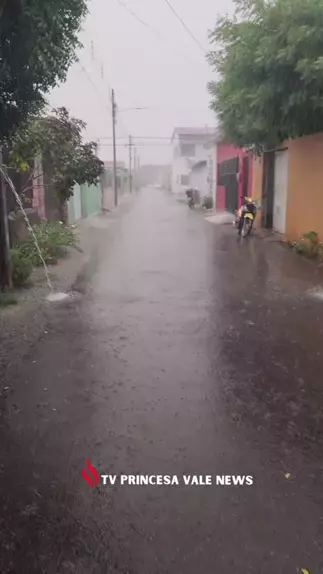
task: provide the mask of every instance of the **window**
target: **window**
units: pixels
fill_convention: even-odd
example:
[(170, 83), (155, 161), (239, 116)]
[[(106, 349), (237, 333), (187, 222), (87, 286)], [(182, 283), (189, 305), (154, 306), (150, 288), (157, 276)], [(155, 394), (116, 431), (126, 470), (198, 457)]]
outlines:
[(189, 183), (189, 176), (187, 175), (181, 175), (181, 185), (188, 185)]
[(195, 144), (191, 144), (186, 143), (180, 145), (182, 146), (180, 148), (181, 152), (181, 156), (184, 157), (194, 157), (195, 155)]

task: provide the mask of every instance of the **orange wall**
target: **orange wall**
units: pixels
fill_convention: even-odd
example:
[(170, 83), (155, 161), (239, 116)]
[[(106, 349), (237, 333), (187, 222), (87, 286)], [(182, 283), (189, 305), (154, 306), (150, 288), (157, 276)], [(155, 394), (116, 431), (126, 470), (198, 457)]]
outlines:
[[(263, 170), (263, 156), (259, 157), (253, 157), (253, 169), (252, 192), (252, 196), (255, 200), (261, 204), (262, 200), (262, 192)], [(255, 225), (256, 229), (261, 227), (261, 216), (262, 218), (261, 210), (259, 210), (256, 218)]]
[(292, 240), (297, 240), (305, 233), (312, 231), (316, 231), (319, 235), (322, 242), (323, 240), (323, 133), (312, 135), (288, 142), (289, 156), (289, 183), (287, 207), (286, 238)]
[[(286, 229), (285, 238), (291, 240), (299, 240), (303, 234), (312, 231), (316, 231), (323, 242), (323, 133), (288, 141), (281, 146), (289, 149), (289, 180), (287, 206)], [(255, 158), (253, 164), (253, 197), (261, 203), (262, 199), (263, 169), (263, 158)], [(261, 213), (259, 213), (256, 222), (258, 228), (261, 224)]]

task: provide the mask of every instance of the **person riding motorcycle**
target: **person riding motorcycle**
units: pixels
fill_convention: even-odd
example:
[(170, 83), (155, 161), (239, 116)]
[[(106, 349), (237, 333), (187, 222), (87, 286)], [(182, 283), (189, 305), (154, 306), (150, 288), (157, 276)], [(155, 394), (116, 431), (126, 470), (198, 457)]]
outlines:
[(194, 207), (194, 206), (196, 202), (196, 190), (192, 188), (186, 190), (186, 195), (188, 199), (188, 203), (189, 207)]

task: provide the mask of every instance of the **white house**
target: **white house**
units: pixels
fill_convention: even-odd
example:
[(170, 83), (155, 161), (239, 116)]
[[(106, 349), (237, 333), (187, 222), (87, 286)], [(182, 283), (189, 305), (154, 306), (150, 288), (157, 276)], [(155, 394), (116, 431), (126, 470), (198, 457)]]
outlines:
[(210, 195), (213, 199), (213, 204), (215, 208), (216, 204), (217, 178), (218, 145), (220, 140), (218, 135), (215, 135), (205, 144), (205, 148), (207, 152), (207, 185), (208, 193), (205, 195)]
[(185, 192), (188, 187), (196, 187), (198, 190), (201, 185), (200, 194), (207, 194), (209, 172), (210, 168), (208, 163), (211, 152), (206, 146), (215, 137), (216, 133), (215, 128), (175, 128), (172, 137), (173, 154), (172, 169), (172, 192), (176, 195), (178, 199), (186, 198)]
[(198, 160), (192, 167), (189, 177), (189, 188), (197, 189), (199, 191), (201, 199), (205, 196), (209, 195), (208, 191), (208, 173), (207, 160), (206, 159), (202, 160)]

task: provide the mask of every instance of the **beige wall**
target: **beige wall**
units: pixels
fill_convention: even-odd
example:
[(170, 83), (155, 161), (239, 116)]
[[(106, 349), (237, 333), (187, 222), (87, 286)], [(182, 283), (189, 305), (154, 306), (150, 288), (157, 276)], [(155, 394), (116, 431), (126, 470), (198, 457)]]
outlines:
[[(289, 151), (289, 180), (287, 206), (286, 231), (286, 240), (299, 240), (304, 233), (315, 231), (319, 234), (320, 240), (323, 241), (323, 132), (284, 143), (283, 147), (287, 147)], [(262, 196), (263, 164), (263, 159), (254, 158), (253, 197), (261, 202)], [(256, 225), (261, 225), (261, 212)]]

